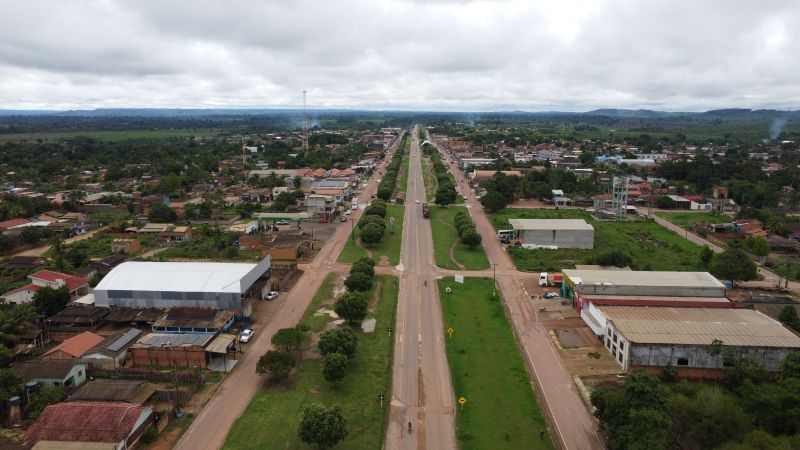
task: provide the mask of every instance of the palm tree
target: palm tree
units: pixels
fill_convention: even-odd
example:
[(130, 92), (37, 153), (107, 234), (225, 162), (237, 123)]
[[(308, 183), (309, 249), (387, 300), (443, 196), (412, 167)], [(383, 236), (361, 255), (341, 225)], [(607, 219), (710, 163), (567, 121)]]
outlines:
[(14, 307), (0, 310), (0, 342), (9, 348), (13, 348), (19, 340), (19, 335), (31, 329), (34, 323), (42, 318), (42, 317), (36, 310), (32, 304), (22, 304)]
[(769, 218), (767, 222), (767, 228), (771, 233), (780, 235), (788, 233), (788, 228), (786, 224), (783, 219), (779, 216), (776, 215)]
[(87, 195), (88, 194), (84, 191), (79, 189), (77, 189), (70, 192), (69, 192), (68, 196), (68, 200), (72, 203), (76, 204), (81, 202), (81, 201), (86, 199)]

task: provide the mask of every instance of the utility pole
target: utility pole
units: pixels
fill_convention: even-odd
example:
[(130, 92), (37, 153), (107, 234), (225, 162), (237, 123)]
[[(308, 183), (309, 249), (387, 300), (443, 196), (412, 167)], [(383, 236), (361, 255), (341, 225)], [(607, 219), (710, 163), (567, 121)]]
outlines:
[(492, 298), (496, 297), (496, 265), (497, 267), (498, 263), (492, 263), (493, 269), (493, 293)]

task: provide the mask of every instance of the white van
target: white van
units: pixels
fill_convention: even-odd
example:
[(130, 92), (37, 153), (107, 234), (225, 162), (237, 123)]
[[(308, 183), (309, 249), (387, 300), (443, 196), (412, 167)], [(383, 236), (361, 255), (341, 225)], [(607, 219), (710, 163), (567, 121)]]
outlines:
[(548, 280), (548, 273), (544, 272), (541, 272), (539, 276), (539, 280), (538, 282), (539, 286), (547, 286), (549, 285)]

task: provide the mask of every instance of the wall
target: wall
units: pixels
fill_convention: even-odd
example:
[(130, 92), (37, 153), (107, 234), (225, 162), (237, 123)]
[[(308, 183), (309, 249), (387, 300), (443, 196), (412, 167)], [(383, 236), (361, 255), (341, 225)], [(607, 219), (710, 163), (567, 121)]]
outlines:
[[(113, 306), (122, 307), (156, 307), (160, 308), (177, 307), (205, 307), (237, 310), (241, 310), (241, 296), (237, 293), (214, 293), (202, 292), (198, 293), (172, 292), (168, 293), (155, 291), (114, 291), (95, 289), (95, 306), (109, 307)], [(175, 298), (164, 298), (168, 296)]]
[(523, 244), (550, 245), (556, 246), (560, 248), (569, 248), (592, 249), (594, 241), (594, 230), (521, 230), (519, 233)]
[(702, 287), (680, 286), (648, 286), (632, 285), (610, 284), (579, 284), (575, 286), (575, 290), (585, 294), (608, 295), (653, 296), (651, 295), (684, 297), (725, 297), (725, 287)]
[(180, 347), (133, 347), (128, 350), (129, 354), (129, 358), (132, 363), (133, 367), (172, 367), (187, 368), (199, 367), (204, 369), (206, 365), (205, 353), (202, 347), (196, 346), (182, 346)]
[[(642, 344), (632, 343), (630, 350), (630, 366), (665, 366), (669, 364), (678, 367), (720, 369), (724, 368), (722, 354), (718, 357), (711, 356), (705, 350), (703, 346), (651, 344)], [(780, 365), (784, 358), (795, 349), (785, 348), (760, 347), (733, 347), (734, 352), (740, 356), (745, 356), (751, 359), (768, 371), (774, 372), (780, 370)], [(688, 366), (678, 366), (678, 358), (688, 358)]]

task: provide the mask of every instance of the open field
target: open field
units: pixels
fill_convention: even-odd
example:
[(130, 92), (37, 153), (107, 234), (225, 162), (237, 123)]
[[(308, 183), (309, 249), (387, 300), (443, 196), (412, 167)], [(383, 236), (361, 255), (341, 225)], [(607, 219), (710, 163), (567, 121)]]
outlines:
[[(490, 265), (482, 245), (472, 249), (460, 243), (452, 220), (459, 211), (467, 212), (466, 208), (451, 206), (447, 208), (432, 206), (430, 222), (433, 239), (435, 260), (438, 267), (449, 269), (460, 269), (459, 263), (467, 270), (479, 270), (488, 268)], [(453, 252), (454, 260), (451, 256), (450, 251), (454, 242), (456, 242)]]
[[(553, 445), (547, 432), (545, 422), (537, 402), (500, 300), (492, 297), (493, 284), (491, 280), (467, 277), (463, 285), (454, 282), (452, 278), (438, 280), (443, 308), (444, 326), (454, 328), (453, 336), (446, 340), (446, 351), (452, 374), (456, 398), (464, 397), (467, 401), (463, 409), (458, 408), (456, 414), (457, 439), (462, 450), (477, 449), (552, 449)], [(444, 293), (447, 286), (454, 291), (450, 294)], [(539, 433), (545, 431), (542, 441)]]
[[(390, 233), (388, 224), (387, 223), (386, 234), (383, 240), (375, 246), (369, 247), (362, 247), (359, 240), (360, 235), (360, 231), (357, 225), (354, 228), (355, 238), (358, 243), (354, 243), (352, 235), (348, 240), (339, 257), (339, 261), (345, 263), (351, 263), (360, 258), (366, 256), (370, 256), (378, 263), (383, 255), (388, 257), (389, 263), (393, 265), (399, 264), (403, 226), (404, 212), (403, 206), (387, 204), (387, 222), (390, 217), (394, 217), (395, 221), (394, 226), (394, 233)], [(343, 226), (351, 226), (351, 224), (343, 224)]]
[(715, 224), (732, 222), (732, 218), (728, 216), (702, 212), (697, 213), (687, 212), (665, 212), (659, 211), (654, 213), (673, 223), (686, 229), (691, 229), (693, 222), (707, 222)]
[(120, 141), (128, 139), (147, 138), (185, 137), (194, 136), (208, 136), (217, 134), (218, 130), (204, 129), (163, 129), (161, 130), (133, 130), (111, 131), (85, 131), (63, 132), (25, 133), (20, 133), (0, 134), (0, 142), (25, 141), (33, 141), (39, 139), (46, 141), (51, 141), (65, 138), (76, 137), (89, 137), (107, 141)]
[(564, 249), (552, 250), (544, 249), (528, 250), (520, 248), (509, 248), (508, 251), (518, 269), (529, 271), (557, 271), (563, 268), (573, 268), (577, 264), (591, 264), (594, 258), (616, 250), (626, 253), (633, 260), (632, 269), (637, 270), (692, 271), (706, 271), (700, 259), (702, 248), (651, 221), (646, 220), (621, 222), (594, 220), (586, 211), (571, 209), (508, 209), (490, 216), (495, 229), (510, 229), (507, 220), (511, 218), (582, 218), (595, 227), (594, 249)]
[[(252, 400), (244, 414), (236, 421), (225, 442), (223, 449), (307, 449), (316, 448), (303, 443), (296, 434), (302, 408), (313, 403), (320, 403), (329, 406), (338, 405), (347, 421), (348, 436), (336, 448), (371, 450), (381, 448), (384, 440), (385, 425), (389, 408), (388, 401), (381, 407), (376, 397), (378, 392), (391, 393), (392, 334), (385, 332), (386, 327), (393, 325), (398, 291), (395, 285), (397, 277), (381, 276), (376, 278), (379, 298), (373, 314), (377, 321), (376, 330), (370, 334), (357, 331), (359, 338), (358, 356), (351, 363), (347, 376), (335, 387), (326, 381), (321, 372), (321, 359), (307, 359), (302, 362), (298, 373), (292, 376), (288, 385), (275, 386), (260, 391)], [(306, 312), (306, 317), (318, 307), (316, 297)]]

